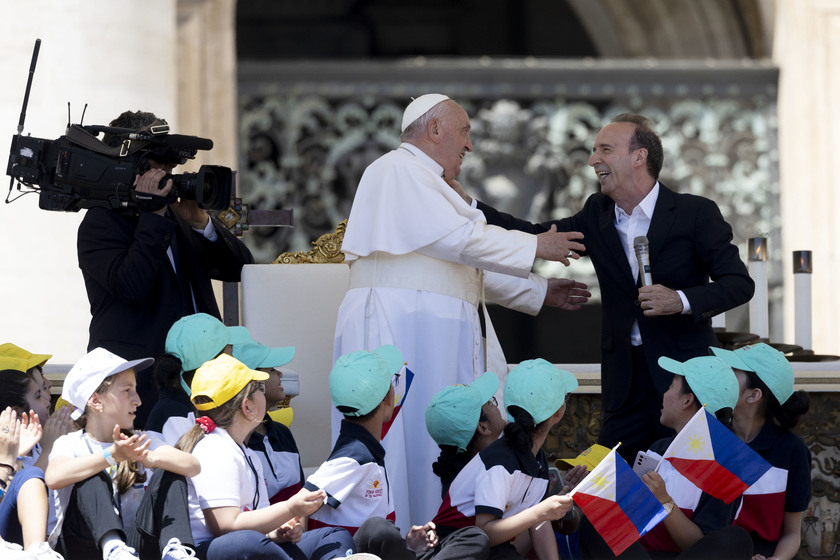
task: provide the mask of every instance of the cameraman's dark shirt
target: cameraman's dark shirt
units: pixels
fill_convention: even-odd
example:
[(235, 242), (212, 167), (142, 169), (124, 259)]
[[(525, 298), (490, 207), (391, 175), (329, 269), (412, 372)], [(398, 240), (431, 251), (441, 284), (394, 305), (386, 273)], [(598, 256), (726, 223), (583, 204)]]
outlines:
[[(170, 210), (166, 216), (143, 212), (138, 215), (125, 214), (102, 208), (88, 209), (78, 231), (77, 249), (91, 310), (88, 350), (101, 346), (128, 360), (157, 355), (163, 352), (166, 334), (175, 321), (196, 311), (221, 317), (212, 288), (211, 279), (233, 282), (239, 282), (242, 266), (254, 262), (251, 253), (240, 240), (219, 223), (215, 222), (218, 239), (213, 243), (194, 230)], [(135, 427), (142, 427), (148, 412), (156, 399), (156, 391), (149, 372), (138, 372), (137, 383), (143, 405), (138, 412)], [(171, 244), (178, 271), (189, 284), (179, 282), (166, 253)]]

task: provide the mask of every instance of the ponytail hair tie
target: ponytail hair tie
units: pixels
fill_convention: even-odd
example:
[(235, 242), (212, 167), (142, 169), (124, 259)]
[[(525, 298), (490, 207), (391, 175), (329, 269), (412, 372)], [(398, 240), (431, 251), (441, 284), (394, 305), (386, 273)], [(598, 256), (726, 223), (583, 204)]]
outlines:
[(206, 416), (202, 416), (195, 419), (196, 424), (200, 426), (202, 430), (205, 434), (210, 434), (216, 427), (215, 423), (210, 417)]

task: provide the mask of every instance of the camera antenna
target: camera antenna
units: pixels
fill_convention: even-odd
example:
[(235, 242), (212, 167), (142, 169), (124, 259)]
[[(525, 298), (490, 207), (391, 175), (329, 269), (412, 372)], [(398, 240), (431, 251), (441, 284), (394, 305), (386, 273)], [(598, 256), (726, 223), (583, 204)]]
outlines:
[(29, 98), (32, 82), (40, 48), (41, 41), (38, 37), (35, 42), (33, 53), (31, 61), (27, 83), (19, 122), (16, 133), (21, 134), (23, 130), (26, 113), (26, 109), (28, 105)]
[[(26, 109), (28, 105), (30, 91), (40, 48), (41, 41), (38, 37), (35, 42), (33, 53), (30, 66), (29, 73), (21, 112), (17, 129), (17, 135), (21, 135), (23, 131), (26, 113)], [(19, 195), (13, 199), (10, 198), (14, 185), (15, 178), (11, 176), (9, 190), (5, 199), (5, 203), (8, 204), (16, 200), (28, 192)], [(20, 183), (17, 190), (20, 191)]]

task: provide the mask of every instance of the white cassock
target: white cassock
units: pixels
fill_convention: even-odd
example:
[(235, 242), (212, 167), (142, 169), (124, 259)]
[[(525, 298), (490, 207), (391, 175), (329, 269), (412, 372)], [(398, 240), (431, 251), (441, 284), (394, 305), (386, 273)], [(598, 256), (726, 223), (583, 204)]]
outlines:
[[(435, 394), (450, 384), (470, 382), (485, 371), (484, 351), (477, 306), (480, 300), (482, 275), (486, 299), (534, 315), (541, 309), (548, 282), (530, 273), (536, 253), (537, 237), (488, 225), (482, 212), (469, 206), (442, 178), (443, 168), (414, 145), (405, 143), (372, 163), (363, 174), (352, 206), (342, 248), (350, 268), (350, 287), (338, 312), (333, 359), (356, 350), (374, 350), (382, 344), (392, 344), (401, 350), (408, 368), (416, 375), (402, 407), (384, 441), (388, 479), (394, 496), (397, 524), (404, 534), (412, 524), (422, 524), (432, 519), (440, 504), (440, 481), (431, 470), (440, 450), (425, 428), (425, 408)], [(333, 408), (332, 440), (337, 438), (341, 415)], [(500, 392), (507, 372), (506, 365), (497, 365), (495, 373), (500, 376)], [(491, 363), (505, 364), (498, 342), (492, 345), (497, 359)]]

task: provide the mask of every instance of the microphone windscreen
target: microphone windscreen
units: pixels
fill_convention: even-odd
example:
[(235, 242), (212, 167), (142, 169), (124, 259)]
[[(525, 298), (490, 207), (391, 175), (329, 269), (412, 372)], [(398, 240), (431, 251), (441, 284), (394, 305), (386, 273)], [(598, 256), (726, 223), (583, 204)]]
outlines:
[(645, 246), (648, 246), (649, 244), (648, 238), (645, 236), (637, 236), (634, 240), (634, 248)]
[(209, 150), (213, 148), (213, 141), (209, 139), (193, 136), (173, 134), (169, 134), (162, 138), (163, 142), (169, 147), (176, 150), (182, 149), (195, 150)]

